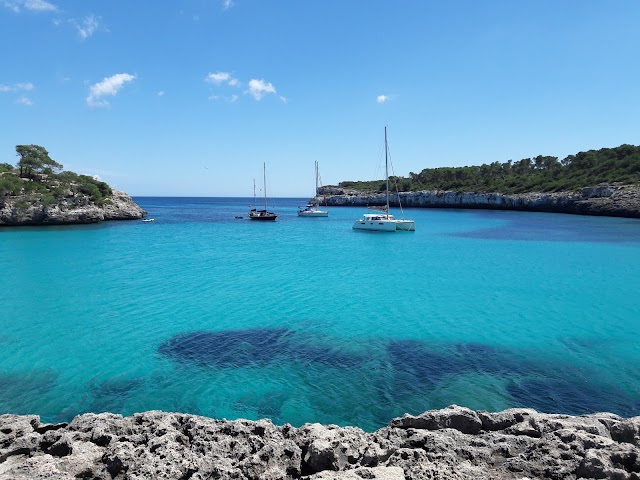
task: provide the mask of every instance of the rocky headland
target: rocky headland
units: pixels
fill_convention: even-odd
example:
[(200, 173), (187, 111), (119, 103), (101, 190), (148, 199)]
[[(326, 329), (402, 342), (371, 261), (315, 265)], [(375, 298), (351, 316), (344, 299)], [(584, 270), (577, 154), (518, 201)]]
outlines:
[(388, 426), (371, 433), (352, 427), (339, 427), (334, 425), (306, 424), (298, 429), (290, 425), (276, 426), (269, 420), (219, 420), (186, 414), (151, 411), (125, 417), (109, 413), (79, 415), (67, 424), (43, 424), (36, 415), (0, 415), (0, 479), (87, 479), (100, 480), (123, 479), (305, 479), (309, 480), (348, 479), (530, 479), (534, 478), (573, 479), (585, 478), (640, 479), (640, 417), (624, 418), (606, 412), (579, 416), (540, 413), (530, 409), (512, 409), (494, 413), (452, 406), (445, 409), (429, 411), (417, 416), (408, 415), (392, 420)]
[[(640, 218), (640, 187), (633, 185), (601, 185), (594, 187), (584, 188), (575, 192), (532, 193), (514, 194), (443, 191), (428, 191), (406, 192), (390, 195), (390, 206), (398, 207), (398, 198), (403, 207), (436, 208), (457, 208), (480, 209), (512, 210), (624, 217)], [(333, 187), (328, 187), (321, 190), (321, 194), (325, 195), (327, 206), (378, 206), (386, 204), (385, 193), (365, 193)]]
[(99, 203), (94, 202), (89, 195), (77, 194), (66, 196), (52, 204), (45, 204), (42, 200), (42, 196), (37, 194), (11, 195), (0, 196), (0, 226), (49, 225), (84, 224), (101, 222), (107, 220), (128, 220), (141, 218), (147, 213), (132, 200), (130, 196), (124, 192), (112, 190), (111, 195)]

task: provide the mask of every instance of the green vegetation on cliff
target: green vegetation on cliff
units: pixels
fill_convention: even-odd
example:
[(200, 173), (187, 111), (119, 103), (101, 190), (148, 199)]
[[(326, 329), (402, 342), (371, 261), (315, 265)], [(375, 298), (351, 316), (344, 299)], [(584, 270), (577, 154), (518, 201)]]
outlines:
[[(622, 145), (615, 148), (598, 149), (567, 156), (563, 161), (551, 156), (538, 156), (534, 158), (527, 158), (514, 162), (510, 160), (503, 163), (495, 162), (478, 166), (427, 168), (418, 173), (411, 172), (408, 177), (390, 177), (390, 185), (397, 185), (398, 191), (440, 190), (486, 192), (498, 192), (506, 194), (538, 192), (570, 191), (603, 183), (620, 182), (630, 184), (640, 183), (640, 146)], [(338, 187), (369, 192), (384, 191), (385, 185), (383, 180), (365, 182), (359, 181), (341, 181)]]
[(0, 163), (0, 196), (38, 194), (45, 205), (55, 203), (58, 199), (81, 194), (89, 196), (94, 203), (102, 204), (112, 191), (108, 184), (87, 175), (79, 175), (70, 171), (62, 171), (64, 166), (51, 159), (46, 149), (37, 145), (17, 145), (16, 150), (19, 160), (15, 166), (8, 163)]

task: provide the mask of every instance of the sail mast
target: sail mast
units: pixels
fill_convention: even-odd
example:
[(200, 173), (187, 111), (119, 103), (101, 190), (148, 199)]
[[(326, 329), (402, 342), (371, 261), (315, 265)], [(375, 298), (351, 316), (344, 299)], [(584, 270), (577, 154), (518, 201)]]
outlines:
[(386, 209), (387, 219), (389, 215), (389, 187), (388, 164), (388, 157), (387, 134), (387, 128), (385, 125), (385, 165), (386, 187)]
[(315, 161), (315, 188), (314, 203), (317, 210), (319, 206), (318, 197), (318, 163), (319, 162)]
[(265, 213), (267, 210), (267, 203), (266, 184), (266, 163), (263, 163), (263, 175), (264, 191), (265, 209)]

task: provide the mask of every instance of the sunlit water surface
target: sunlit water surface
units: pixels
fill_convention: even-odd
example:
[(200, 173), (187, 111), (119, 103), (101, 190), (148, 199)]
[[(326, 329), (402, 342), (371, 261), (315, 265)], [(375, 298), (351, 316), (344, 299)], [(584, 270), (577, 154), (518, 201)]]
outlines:
[(108, 411), (125, 414), (154, 409), (185, 412), (221, 418), (271, 418), (277, 424), (315, 422), (356, 425), (371, 431), (384, 425), (393, 417), (456, 404), (476, 409), (497, 410), (517, 406), (574, 414), (606, 410), (625, 416), (640, 415), (640, 224), (639, 220), (516, 212), (422, 209), (404, 211), (417, 222), (417, 232), (378, 233), (353, 231), (350, 225), (365, 211), (360, 208), (331, 208), (330, 218), (298, 218), (295, 211), (306, 199), (274, 199), (272, 207), (280, 215), (274, 224), (246, 220), (249, 198), (136, 198), (156, 222), (126, 221), (87, 226), (0, 229), (2, 307), (0, 311), (0, 412), (40, 414), (44, 422), (67, 421), (79, 413)]

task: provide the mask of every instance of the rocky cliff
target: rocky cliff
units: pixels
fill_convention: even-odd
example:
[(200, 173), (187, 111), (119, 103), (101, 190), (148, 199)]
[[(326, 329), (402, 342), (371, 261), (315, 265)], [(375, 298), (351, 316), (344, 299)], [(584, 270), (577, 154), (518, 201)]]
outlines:
[(370, 434), (357, 428), (307, 424), (299, 428), (273, 425), (270, 420), (217, 420), (193, 415), (152, 411), (125, 417), (108, 413), (79, 415), (68, 424), (42, 424), (37, 416), (0, 415), (0, 479), (35, 479), (194, 479), (353, 479), (524, 479), (537, 478), (570, 479), (589, 478), (640, 479), (640, 417), (625, 419), (609, 413), (600, 413), (576, 417), (564, 415), (542, 414), (530, 409), (513, 409), (492, 413), (452, 406), (445, 409), (429, 411), (415, 417), (408, 415), (392, 420), (388, 426)]
[[(424, 191), (399, 193), (400, 201), (403, 207), (465, 208), (516, 210), (610, 216), (640, 218), (640, 186), (608, 186), (587, 187), (578, 192), (533, 193), (508, 195), (497, 193), (485, 193), (442, 191)], [(333, 188), (325, 189), (327, 206), (364, 206), (385, 205), (385, 194), (361, 194), (357, 192)], [(398, 206), (398, 194), (390, 195), (391, 206)]]
[(0, 226), (44, 225), (82, 224), (99, 222), (105, 220), (115, 220), (140, 219), (147, 213), (140, 207), (125, 193), (114, 190), (101, 206), (93, 202), (88, 195), (78, 194), (66, 197), (58, 202), (50, 205), (44, 205), (39, 195), (0, 196)]

